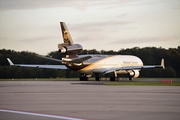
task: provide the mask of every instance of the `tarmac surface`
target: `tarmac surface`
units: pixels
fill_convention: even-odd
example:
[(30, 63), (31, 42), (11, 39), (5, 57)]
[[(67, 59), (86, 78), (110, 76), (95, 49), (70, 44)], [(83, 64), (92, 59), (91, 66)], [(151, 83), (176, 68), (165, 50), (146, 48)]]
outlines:
[(86, 84), (77, 84), (79, 83), (83, 83), (79, 81), (0, 81), (0, 120), (33, 120), (84, 120), (82, 119), (89, 120), (158, 120), (180, 120), (180, 87), (176, 86), (108, 86), (96, 84), (89, 84), (93, 81), (82, 82)]

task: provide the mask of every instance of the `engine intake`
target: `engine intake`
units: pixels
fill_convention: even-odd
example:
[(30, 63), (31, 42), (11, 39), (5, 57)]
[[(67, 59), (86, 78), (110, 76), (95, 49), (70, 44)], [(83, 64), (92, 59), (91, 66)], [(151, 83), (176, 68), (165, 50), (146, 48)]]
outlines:
[(129, 76), (135, 78), (137, 78), (139, 75), (140, 74), (138, 70), (131, 70), (133, 71), (129, 73)]
[(63, 46), (60, 50), (59, 48), (59, 52), (60, 52), (64, 54), (76, 54), (80, 53), (83, 49), (83, 47), (79, 44), (75, 44), (73, 45), (67, 46)]

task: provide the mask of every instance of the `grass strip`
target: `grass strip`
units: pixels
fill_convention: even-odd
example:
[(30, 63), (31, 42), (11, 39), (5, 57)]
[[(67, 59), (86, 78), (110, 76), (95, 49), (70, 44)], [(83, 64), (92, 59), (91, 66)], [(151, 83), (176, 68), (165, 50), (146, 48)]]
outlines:
[(180, 82), (167, 83), (155, 82), (135, 82), (131, 81), (133, 82), (108, 82), (104, 83), (105, 85), (116, 86), (180, 86)]

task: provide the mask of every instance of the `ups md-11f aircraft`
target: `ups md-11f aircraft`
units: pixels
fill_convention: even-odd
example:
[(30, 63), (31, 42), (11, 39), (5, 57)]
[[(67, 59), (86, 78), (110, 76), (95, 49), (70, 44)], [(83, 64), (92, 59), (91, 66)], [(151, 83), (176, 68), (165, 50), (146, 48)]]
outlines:
[(90, 54), (84, 55), (78, 55), (83, 49), (83, 47), (79, 44), (75, 44), (72, 39), (70, 34), (64, 22), (60, 22), (64, 43), (58, 45), (59, 52), (66, 55), (66, 57), (61, 60), (47, 57), (42, 57), (44, 58), (60, 62), (64, 65), (40, 65), (20, 64), (13, 64), (13, 63), (8, 57), (7, 59), (9, 63), (11, 66), (28, 67), (42, 68), (59, 69), (70, 69), (76, 71), (81, 74), (79, 79), (82, 81), (85, 81), (94, 74), (95, 76), (95, 80), (98, 81), (100, 80), (101, 76), (108, 74), (111, 74), (110, 81), (114, 81), (118, 78), (118, 74), (128, 74), (129, 78), (129, 80), (131, 80), (138, 77), (140, 73), (139, 72), (143, 67), (143, 69), (150, 68), (165, 68), (164, 65), (164, 59), (161, 60), (161, 64), (159, 65), (143, 65), (143, 63), (141, 59), (135, 56), (129, 55), (88, 55)]

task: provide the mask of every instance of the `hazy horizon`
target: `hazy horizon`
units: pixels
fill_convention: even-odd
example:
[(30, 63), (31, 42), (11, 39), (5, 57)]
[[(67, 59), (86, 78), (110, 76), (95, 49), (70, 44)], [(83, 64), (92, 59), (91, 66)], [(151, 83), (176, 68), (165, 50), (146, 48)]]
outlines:
[(180, 44), (180, 1), (178, 0), (138, 0), (114, 0), (110, 1), (106, 0), (73, 0), (59, 1), (55, 0), (47, 1), (41, 0), (37, 1), (33, 0), (30, 1), (26, 0), (18, 0), (14, 1), (8, 0), (0, 0), (0, 49), (11, 49), (17, 51), (27, 51), (45, 55), (50, 52), (59, 50), (58, 49), (57, 45), (63, 42), (59, 22), (65, 22), (75, 43), (81, 44), (84, 49), (109, 50), (117, 51), (123, 49), (137, 47), (143, 48), (144, 47), (161, 47), (166, 49), (171, 48), (177, 48)]

